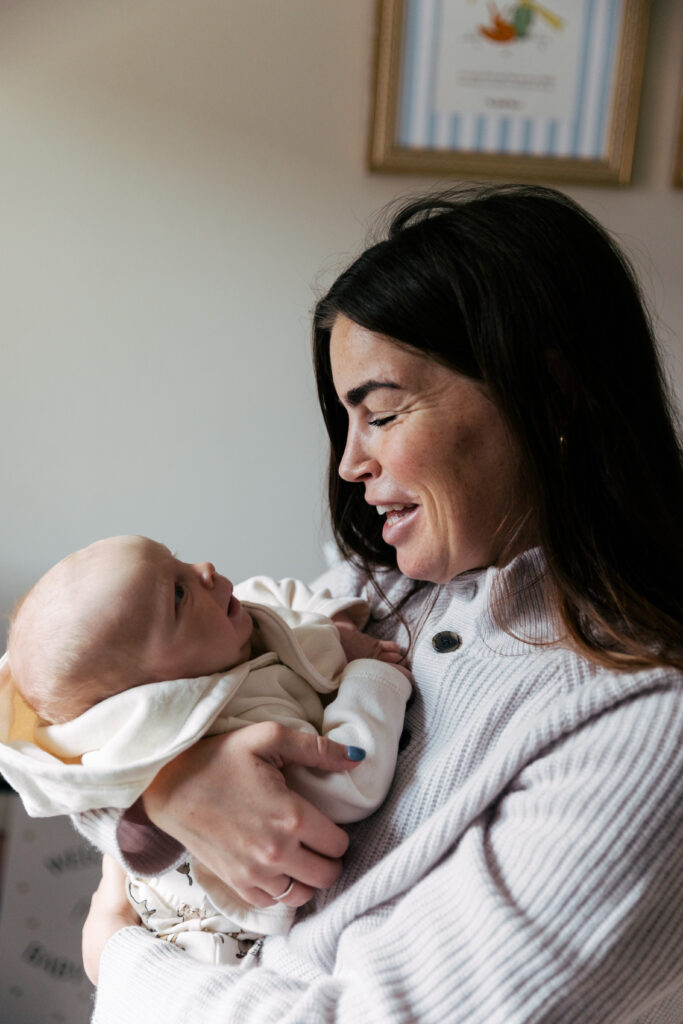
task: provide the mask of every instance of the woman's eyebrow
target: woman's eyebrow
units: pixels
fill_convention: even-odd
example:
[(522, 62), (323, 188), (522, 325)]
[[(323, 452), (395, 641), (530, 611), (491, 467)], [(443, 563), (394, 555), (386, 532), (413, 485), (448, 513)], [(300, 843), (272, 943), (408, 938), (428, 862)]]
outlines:
[(390, 381), (384, 381), (371, 379), (356, 387), (351, 389), (346, 393), (345, 400), (346, 404), (352, 408), (358, 405), (373, 391), (383, 389), (391, 389), (400, 390), (400, 385)]

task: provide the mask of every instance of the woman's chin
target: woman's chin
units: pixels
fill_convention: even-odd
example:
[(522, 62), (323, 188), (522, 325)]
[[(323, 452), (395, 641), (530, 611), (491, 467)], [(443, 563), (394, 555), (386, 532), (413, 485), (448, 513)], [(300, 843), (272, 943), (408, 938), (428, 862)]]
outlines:
[(443, 555), (436, 554), (430, 557), (428, 552), (415, 552), (396, 550), (397, 565), (402, 574), (411, 579), (439, 584), (445, 584), (462, 574), (471, 570), (480, 568), (492, 563), (479, 553), (472, 552), (471, 557), (457, 557), (444, 562)]
[(451, 578), (444, 575), (444, 566), (432, 564), (428, 561), (415, 556), (411, 557), (409, 553), (403, 554), (397, 551), (397, 565), (402, 574), (411, 579), (436, 583), (442, 583)]

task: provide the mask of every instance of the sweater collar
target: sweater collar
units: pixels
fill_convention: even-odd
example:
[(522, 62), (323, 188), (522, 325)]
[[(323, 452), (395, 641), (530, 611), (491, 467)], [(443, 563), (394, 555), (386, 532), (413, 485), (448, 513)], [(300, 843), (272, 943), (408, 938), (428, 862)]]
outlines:
[(547, 578), (547, 565), (542, 549), (537, 547), (521, 553), (503, 567), (490, 567), (464, 573), (438, 588), (436, 593), (435, 612), (448, 610), (463, 630), (479, 640), (496, 653), (510, 655), (530, 654), (537, 644), (558, 643), (563, 633), (558, 615), (549, 603), (545, 589)]

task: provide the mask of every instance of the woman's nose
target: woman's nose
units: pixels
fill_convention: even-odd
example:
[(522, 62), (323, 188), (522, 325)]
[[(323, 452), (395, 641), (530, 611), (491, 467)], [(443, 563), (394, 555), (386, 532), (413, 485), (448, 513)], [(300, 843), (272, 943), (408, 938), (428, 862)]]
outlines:
[(214, 566), (211, 562), (203, 562), (194, 564), (194, 568), (198, 575), (203, 585), (209, 589), (213, 589), (215, 582), (216, 570)]
[(366, 449), (359, 439), (349, 434), (343, 455), (338, 468), (338, 475), (347, 482), (361, 482), (376, 477), (380, 469), (379, 464)]

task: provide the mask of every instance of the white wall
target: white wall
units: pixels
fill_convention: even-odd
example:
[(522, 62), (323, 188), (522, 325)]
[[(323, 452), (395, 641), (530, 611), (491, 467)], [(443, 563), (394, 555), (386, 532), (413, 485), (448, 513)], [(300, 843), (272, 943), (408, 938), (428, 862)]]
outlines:
[[(210, 558), (235, 579), (258, 572), (312, 576), (322, 567), (324, 442), (309, 364), (309, 312), (315, 295), (360, 247), (373, 213), (397, 194), (434, 185), (433, 181), (370, 175), (363, 169), (372, 59), (373, 2), (366, 0), (5, 0), (0, 13), (0, 307), (2, 314), (2, 512), (0, 536), (0, 611), (4, 612), (47, 566), (74, 548), (111, 533), (140, 532), (162, 539), (187, 559)], [(658, 0), (654, 7), (633, 186), (628, 189), (567, 189), (616, 232), (635, 256), (661, 319), (660, 335), (679, 396), (683, 396), (683, 300), (680, 287), (682, 194), (669, 186), (683, 36), (680, 0)]]

